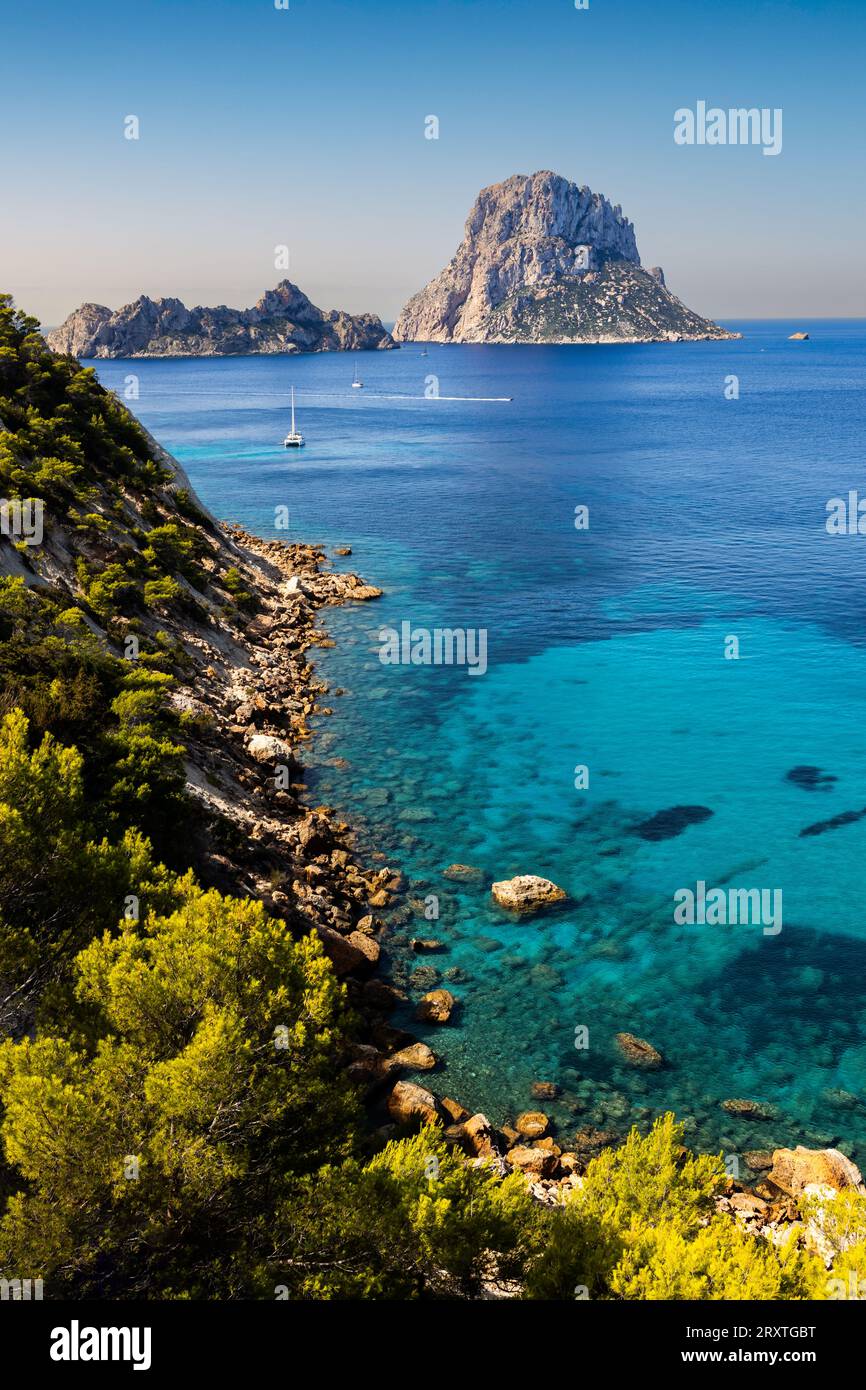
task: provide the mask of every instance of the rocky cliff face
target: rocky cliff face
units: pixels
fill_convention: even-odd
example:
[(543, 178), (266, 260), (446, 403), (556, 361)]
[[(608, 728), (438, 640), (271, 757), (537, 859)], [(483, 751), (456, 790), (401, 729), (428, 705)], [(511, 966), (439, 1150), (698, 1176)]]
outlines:
[(449, 342), (575, 342), (669, 340), (737, 337), (689, 310), (667, 290), (661, 268), (641, 268), (633, 225), (604, 198), (547, 170), (528, 177), (519, 174), (481, 191), (467, 219), (463, 242), (449, 265), (405, 306), (394, 328), (395, 339)]
[(275, 289), (267, 291), (251, 309), (237, 310), (224, 306), (187, 308), (179, 299), (154, 299), (144, 296), (114, 312), (104, 306), (88, 303), (70, 315), (64, 323), (48, 335), (49, 345), (58, 352), (84, 358), (243, 355), (393, 348), (395, 344), (377, 316), (370, 314), (355, 315), (318, 309), (295, 285), (285, 279)]

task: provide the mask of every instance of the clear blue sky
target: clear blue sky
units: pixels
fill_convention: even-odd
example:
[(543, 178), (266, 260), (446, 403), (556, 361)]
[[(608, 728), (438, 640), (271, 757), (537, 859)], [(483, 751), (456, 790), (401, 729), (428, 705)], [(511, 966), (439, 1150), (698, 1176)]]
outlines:
[[(452, 256), (477, 189), (514, 173), (550, 168), (611, 198), (635, 223), (643, 264), (662, 264), (671, 288), (693, 308), (719, 317), (864, 315), (866, 294), (861, 250), (866, 213), (864, 94), (866, 0), (590, 0), (589, 11), (576, 12), (573, 0), (291, 0), (289, 11), (277, 11), (272, 0), (2, 0), (0, 284), (51, 325), (87, 298), (116, 307), (140, 294), (177, 295), (189, 303), (246, 305), (279, 279), (272, 248), (289, 244), (291, 277), (321, 306), (379, 312), (386, 320)], [(784, 108), (783, 151), (765, 158), (758, 147), (679, 147), (673, 141), (673, 112), (701, 99), (710, 105)], [(123, 119), (133, 113), (141, 119), (140, 141), (123, 139)], [(440, 140), (424, 140), (424, 117), (439, 116)]]

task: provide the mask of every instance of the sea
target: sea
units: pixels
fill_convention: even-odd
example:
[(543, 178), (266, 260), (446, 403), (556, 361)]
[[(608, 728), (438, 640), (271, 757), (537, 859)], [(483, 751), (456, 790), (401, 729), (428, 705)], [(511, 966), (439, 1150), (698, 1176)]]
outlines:
[[(384, 919), (384, 970), (409, 996), (392, 1021), (428, 1042), (441, 1059), (437, 1072), (412, 1078), (504, 1124), (528, 1108), (546, 1110), (565, 1149), (578, 1131), (621, 1135), (670, 1109), (683, 1122), (689, 1146), (726, 1154), (731, 1172), (750, 1173), (746, 1153), (786, 1145), (833, 1146), (866, 1163), (866, 536), (858, 530), (860, 493), (866, 513), (866, 320), (730, 322), (740, 340), (673, 344), (542, 346), (406, 345), (397, 351), (224, 359), (116, 360), (90, 363), (182, 465), (210, 510), (264, 537), (322, 543), (336, 569), (351, 569), (385, 591), (380, 600), (321, 612), (335, 647), (315, 652), (330, 707), (304, 751), (310, 800), (339, 809), (357, 828), (361, 849), (406, 875), (407, 894)], [(490, 885), (523, 873), (551, 878), (568, 898), (540, 914), (515, 916), (495, 905)], [(415, 1001), (440, 986), (458, 1001), (448, 1025), (417, 1023)], [(657, 1068), (633, 1066), (616, 1038), (623, 1032), (648, 1041), (665, 1059)], [(292, 386), (305, 448), (284, 450)], [(457, 664), (436, 663), (435, 631), (449, 630)], [(560, 1094), (541, 1103), (532, 1092), (535, 1081), (553, 1082)], [(439, 942), (436, 951), (417, 953), (413, 938)]]

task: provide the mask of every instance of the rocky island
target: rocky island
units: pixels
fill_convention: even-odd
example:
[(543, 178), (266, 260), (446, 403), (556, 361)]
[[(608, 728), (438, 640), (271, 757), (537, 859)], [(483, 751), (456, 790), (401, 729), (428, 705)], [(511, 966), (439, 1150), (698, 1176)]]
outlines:
[(105, 358), (248, 355), (332, 351), (353, 351), (394, 348), (396, 344), (378, 317), (372, 314), (353, 315), (338, 310), (322, 311), (292, 282), (283, 279), (274, 289), (266, 291), (252, 308), (239, 310), (224, 306), (187, 308), (179, 299), (142, 297), (116, 311), (93, 302), (84, 304), (46, 337), (55, 352), (86, 359)]
[(516, 175), (481, 190), (467, 219), (463, 241), (447, 267), (404, 306), (393, 331), (396, 340), (468, 343), (603, 343), (727, 339), (739, 336), (691, 311), (667, 289), (662, 269), (641, 266), (633, 225), (607, 199), (548, 170), (528, 176)]

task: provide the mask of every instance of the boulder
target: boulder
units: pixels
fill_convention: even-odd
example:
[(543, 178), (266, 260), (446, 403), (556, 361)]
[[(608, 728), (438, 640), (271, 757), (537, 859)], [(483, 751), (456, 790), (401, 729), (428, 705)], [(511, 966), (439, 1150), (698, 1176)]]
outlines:
[(373, 979), (365, 983), (363, 990), (364, 1001), (371, 1009), (383, 1013), (390, 1013), (401, 1003), (407, 1001), (404, 993), (393, 985), (381, 980)]
[(542, 1112), (524, 1112), (518, 1116), (515, 1122), (515, 1128), (521, 1136), (531, 1139), (540, 1139), (547, 1132), (549, 1125), (548, 1116)]
[(547, 1150), (526, 1146), (518, 1146), (509, 1150), (507, 1160), (512, 1168), (535, 1177), (551, 1177), (555, 1172), (558, 1165), (558, 1160), (555, 1154)]
[(388, 1068), (399, 1067), (407, 1070), (424, 1071), (432, 1070), (436, 1067), (438, 1059), (436, 1055), (428, 1045), (419, 1041), (408, 1045), (389, 1057), (386, 1064)]
[(747, 1219), (766, 1216), (769, 1204), (758, 1196), (745, 1192), (734, 1192), (728, 1200), (730, 1207), (734, 1212)]
[(354, 931), (344, 936), (332, 928), (318, 927), (318, 933), (325, 953), (331, 961), (337, 975), (341, 976), (362, 968), (375, 966), (379, 958), (380, 948), (375, 939), (358, 931)]
[(462, 1128), (469, 1151), (477, 1157), (493, 1157), (500, 1155), (500, 1147), (497, 1141), (495, 1133), (487, 1118), (483, 1114), (479, 1113), (474, 1115), (462, 1124)]
[(616, 1042), (622, 1054), (631, 1065), (646, 1069), (656, 1069), (662, 1066), (664, 1062), (664, 1056), (647, 1041), (627, 1032), (621, 1032), (616, 1035)]
[(440, 1118), (440, 1111), (435, 1095), (414, 1083), (398, 1081), (392, 1089), (388, 1097), (387, 1105), (390, 1116), (399, 1125), (436, 1123)]
[(811, 1150), (799, 1145), (793, 1149), (776, 1149), (773, 1154), (773, 1165), (768, 1177), (777, 1187), (792, 1196), (802, 1193), (805, 1188), (812, 1185), (826, 1186), (838, 1192), (852, 1187), (862, 1193), (866, 1194), (862, 1176), (856, 1165), (836, 1149)]
[(259, 763), (282, 761), (287, 762), (291, 759), (292, 753), (290, 746), (282, 739), (275, 736), (260, 734), (255, 734), (247, 742), (246, 747), (249, 754)]
[(430, 1023), (443, 1024), (448, 1022), (455, 1006), (455, 998), (448, 990), (439, 988), (425, 994), (417, 1006), (416, 1015), (419, 1020)]
[(531, 913), (566, 899), (565, 891), (549, 880), (539, 876), (526, 874), (493, 883), (491, 891), (496, 902), (508, 910), (520, 913)]

